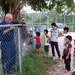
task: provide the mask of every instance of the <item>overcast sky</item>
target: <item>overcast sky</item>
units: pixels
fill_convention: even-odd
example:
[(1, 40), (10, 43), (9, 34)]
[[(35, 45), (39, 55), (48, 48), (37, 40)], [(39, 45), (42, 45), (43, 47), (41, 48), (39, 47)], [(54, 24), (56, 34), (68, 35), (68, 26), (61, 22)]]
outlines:
[(25, 10), (27, 14), (28, 13), (33, 13), (37, 12), (32, 9), (31, 8), (30, 6), (26, 6), (25, 8), (24, 6), (22, 10)]

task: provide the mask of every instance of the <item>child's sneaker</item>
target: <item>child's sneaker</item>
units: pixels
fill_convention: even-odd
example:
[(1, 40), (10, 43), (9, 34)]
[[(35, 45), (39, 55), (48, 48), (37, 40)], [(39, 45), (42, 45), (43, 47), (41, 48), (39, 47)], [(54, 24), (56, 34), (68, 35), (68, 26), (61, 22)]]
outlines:
[(59, 60), (62, 60), (62, 57), (60, 57)]
[(58, 64), (57, 67), (59, 68), (63, 66), (62, 64)]

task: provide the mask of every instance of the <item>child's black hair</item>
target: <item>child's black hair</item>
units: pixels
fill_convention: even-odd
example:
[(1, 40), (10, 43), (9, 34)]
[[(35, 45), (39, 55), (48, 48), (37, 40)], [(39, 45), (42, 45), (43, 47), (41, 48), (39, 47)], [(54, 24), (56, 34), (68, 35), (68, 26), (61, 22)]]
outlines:
[(65, 31), (69, 32), (69, 28), (68, 27), (64, 27), (64, 31)]
[(43, 31), (47, 33), (45, 34), (48, 34), (48, 30), (46, 29)]
[(51, 26), (55, 26), (56, 28), (56, 23), (55, 22), (51, 24)]
[(36, 32), (36, 35), (39, 36), (40, 36), (40, 32)]
[(72, 36), (69, 35), (65, 37), (68, 38), (71, 42), (72, 40)]

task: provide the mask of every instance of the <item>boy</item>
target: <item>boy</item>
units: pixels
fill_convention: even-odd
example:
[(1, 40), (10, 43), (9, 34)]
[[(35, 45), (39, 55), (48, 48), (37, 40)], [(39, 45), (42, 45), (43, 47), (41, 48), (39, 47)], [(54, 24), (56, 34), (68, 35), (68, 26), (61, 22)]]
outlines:
[(67, 37), (66, 35), (66, 44), (65, 42), (63, 53), (62, 58), (64, 59), (65, 67), (65, 72), (69, 72), (71, 70), (70, 66), (71, 60), (71, 51), (72, 45), (71, 44), (72, 38), (69, 34)]
[[(64, 32), (63, 33), (65, 34), (62, 35), (64, 38), (63, 42), (64, 40), (63, 44), (63, 48), (64, 50), (64, 46), (66, 42), (66, 36), (68, 35), (69, 29), (68, 27), (64, 27)], [(61, 62), (60, 60), (60, 64), (58, 66), (59, 68), (63, 66), (62, 63), (64, 61), (63, 58)]]
[(46, 28), (44, 31), (45, 36), (44, 39), (44, 45), (45, 55), (43, 56), (47, 57), (49, 53), (49, 45), (48, 41), (50, 38), (48, 34), (48, 30)]
[(63, 33), (64, 39), (64, 45), (66, 42), (66, 37), (69, 31), (69, 28), (68, 27), (64, 27), (64, 35)]

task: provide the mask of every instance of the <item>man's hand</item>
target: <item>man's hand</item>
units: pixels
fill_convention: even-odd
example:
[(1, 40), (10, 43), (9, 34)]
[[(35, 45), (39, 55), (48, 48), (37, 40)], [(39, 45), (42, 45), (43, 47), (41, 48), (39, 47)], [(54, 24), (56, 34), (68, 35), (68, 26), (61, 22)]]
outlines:
[(22, 24), (26, 24), (26, 23), (23, 19)]
[(25, 20), (20, 20), (20, 22), (18, 23), (22, 24), (26, 24)]
[(4, 29), (3, 35), (4, 35), (12, 30), (16, 29), (14, 28), (16, 27), (11, 27), (9, 28), (5, 30)]
[(10, 27), (11, 30), (15, 29), (15, 27)]

